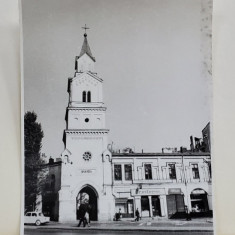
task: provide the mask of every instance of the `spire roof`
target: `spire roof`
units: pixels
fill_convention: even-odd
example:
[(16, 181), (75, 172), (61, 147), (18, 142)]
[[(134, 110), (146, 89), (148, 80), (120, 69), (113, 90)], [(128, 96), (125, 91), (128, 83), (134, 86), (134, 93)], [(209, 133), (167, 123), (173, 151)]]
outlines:
[(82, 55), (87, 54), (95, 63), (95, 56), (94, 58), (91, 52), (91, 50), (89, 46), (87, 38), (87, 34), (85, 32), (84, 37), (84, 39), (81, 51), (78, 58), (80, 58)]

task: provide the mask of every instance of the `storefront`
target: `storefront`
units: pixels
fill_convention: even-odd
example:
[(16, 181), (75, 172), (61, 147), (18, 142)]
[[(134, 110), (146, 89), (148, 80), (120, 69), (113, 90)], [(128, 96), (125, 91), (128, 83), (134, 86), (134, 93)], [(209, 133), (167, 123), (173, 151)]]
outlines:
[(207, 212), (209, 211), (208, 202), (207, 193), (202, 189), (196, 189), (192, 191), (190, 195), (192, 211), (194, 213), (200, 213)]
[[(160, 200), (159, 196), (149, 195), (151, 196), (141, 196), (141, 207), (142, 217), (144, 217), (161, 216), (161, 213)], [(152, 216), (151, 215), (152, 213)]]
[(163, 217), (166, 216), (166, 199), (165, 190), (161, 188), (162, 189), (141, 189), (131, 190), (131, 194), (134, 198), (135, 205), (135, 209), (137, 209), (138, 207), (141, 217), (154, 217), (159, 216)]
[(182, 193), (180, 188), (170, 188), (172, 189), (168, 189), (167, 202), (167, 206), (168, 218), (172, 218), (172, 217), (182, 214), (180, 213), (184, 213), (185, 210), (184, 205), (185, 207), (184, 199), (184, 195)]
[(133, 218), (134, 216), (134, 206), (133, 199), (123, 198), (118, 198), (116, 199), (115, 200), (115, 209), (116, 213), (121, 212), (122, 218)]

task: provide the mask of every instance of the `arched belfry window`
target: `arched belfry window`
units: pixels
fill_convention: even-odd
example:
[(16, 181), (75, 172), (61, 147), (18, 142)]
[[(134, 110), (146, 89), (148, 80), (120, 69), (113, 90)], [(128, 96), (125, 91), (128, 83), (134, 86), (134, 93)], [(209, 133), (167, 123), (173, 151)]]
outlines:
[(92, 92), (88, 91), (87, 96), (87, 102), (91, 102), (91, 93)]
[(85, 102), (86, 102), (86, 91), (83, 91), (82, 96), (82, 101)]

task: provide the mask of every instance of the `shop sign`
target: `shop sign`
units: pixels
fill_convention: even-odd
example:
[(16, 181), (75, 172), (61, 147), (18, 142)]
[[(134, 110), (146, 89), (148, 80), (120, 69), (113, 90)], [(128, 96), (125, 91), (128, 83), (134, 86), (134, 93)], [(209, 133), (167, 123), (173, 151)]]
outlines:
[(205, 194), (205, 191), (201, 189), (197, 189), (193, 190), (191, 194)]
[(172, 188), (168, 189), (168, 194), (181, 194), (182, 193), (180, 188)]
[(132, 192), (132, 195), (141, 195), (139, 196), (144, 195), (161, 195), (165, 194), (165, 190), (163, 189), (138, 189), (130, 191)]

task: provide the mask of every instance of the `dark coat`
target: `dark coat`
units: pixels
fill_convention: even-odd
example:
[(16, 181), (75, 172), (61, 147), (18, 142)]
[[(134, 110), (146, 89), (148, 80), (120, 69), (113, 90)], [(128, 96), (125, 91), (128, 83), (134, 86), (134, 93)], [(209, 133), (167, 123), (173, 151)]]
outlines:
[(137, 211), (136, 209), (135, 214), (138, 218), (139, 216), (140, 215), (138, 210)]

